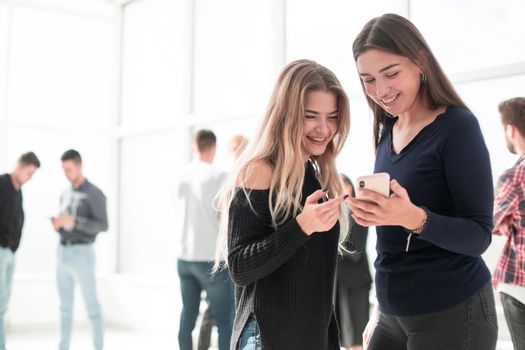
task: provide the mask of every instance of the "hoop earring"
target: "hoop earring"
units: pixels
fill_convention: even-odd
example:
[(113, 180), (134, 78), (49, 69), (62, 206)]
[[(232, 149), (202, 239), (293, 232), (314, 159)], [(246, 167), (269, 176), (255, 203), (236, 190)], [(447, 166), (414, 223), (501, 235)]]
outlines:
[(420, 80), (421, 84), (424, 84), (425, 83), (427, 79), (425, 74), (423, 73), (424, 72), (420, 73)]

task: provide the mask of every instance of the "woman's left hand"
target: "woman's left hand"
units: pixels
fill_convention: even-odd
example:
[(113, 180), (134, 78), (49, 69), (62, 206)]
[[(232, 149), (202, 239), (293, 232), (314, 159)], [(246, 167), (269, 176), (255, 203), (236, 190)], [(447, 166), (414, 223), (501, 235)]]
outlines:
[(393, 193), (387, 198), (373, 191), (362, 189), (357, 189), (360, 193), (360, 199), (354, 198), (348, 198), (347, 202), (352, 212), (352, 216), (357, 223), (363, 226), (386, 226), (397, 225), (412, 229), (419, 227), (426, 215), (425, 211), (412, 203), (407, 191), (395, 180), (390, 180), (390, 187)]

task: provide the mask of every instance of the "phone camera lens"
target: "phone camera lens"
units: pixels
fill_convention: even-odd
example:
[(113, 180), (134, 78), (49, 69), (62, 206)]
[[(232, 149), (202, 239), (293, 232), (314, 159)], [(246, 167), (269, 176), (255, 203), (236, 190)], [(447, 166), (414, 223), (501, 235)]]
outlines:
[(363, 180), (359, 182), (359, 187), (362, 188), (365, 186), (365, 182)]

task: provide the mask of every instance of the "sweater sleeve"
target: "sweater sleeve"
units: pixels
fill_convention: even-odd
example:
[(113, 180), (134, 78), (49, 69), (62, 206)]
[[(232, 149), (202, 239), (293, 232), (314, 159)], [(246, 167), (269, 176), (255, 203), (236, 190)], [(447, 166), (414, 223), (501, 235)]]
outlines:
[(426, 229), (419, 237), (447, 250), (457, 253), (472, 256), (479, 256), (487, 249), (491, 242), (491, 233), (493, 225), (492, 214), (494, 195), (489, 155), (477, 120), (473, 115), (457, 116), (458, 120), (452, 125), (452, 129), (444, 143), (442, 157), (444, 173), (454, 205), (454, 216), (445, 216), (430, 212)]
[[(228, 254), (228, 262), (231, 276), (235, 284), (242, 286), (250, 284), (269, 275), (283, 264), (307, 241), (308, 237), (302, 230), (294, 217), (276, 229), (272, 228), (267, 219), (267, 215), (261, 215), (261, 206), (267, 206), (269, 201), (251, 197), (251, 203), (254, 209), (249, 204), (243, 191), (238, 191), (229, 211)], [(256, 195), (261, 196), (262, 192)]]

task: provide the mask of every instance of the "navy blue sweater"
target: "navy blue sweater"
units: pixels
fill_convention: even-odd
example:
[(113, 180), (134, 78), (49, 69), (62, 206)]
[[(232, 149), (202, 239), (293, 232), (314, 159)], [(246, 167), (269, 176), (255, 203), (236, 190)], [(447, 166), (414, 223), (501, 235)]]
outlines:
[(412, 238), (408, 251), (405, 251), (408, 234), (399, 226), (385, 226), (377, 227), (376, 287), (380, 310), (386, 314), (399, 316), (421, 314), (442, 310), (465, 301), (491, 280), (489, 270), (480, 256), (491, 243), (493, 196), (493, 187), (489, 155), (477, 120), (471, 112), (455, 107), (450, 107), (426, 127), (397, 155), (392, 148), (392, 128), (397, 118), (390, 119), (385, 125), (376, 155), (375, 172), (387, 172), (404, 187), (415, 205), (424, 206), (429, 210), (428, 224), (423, 233)]

